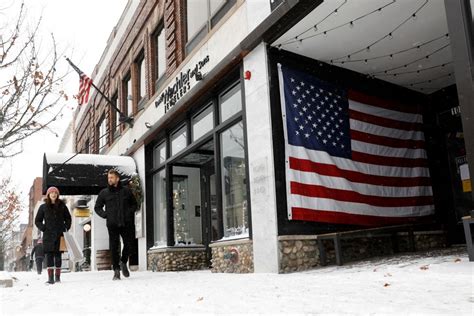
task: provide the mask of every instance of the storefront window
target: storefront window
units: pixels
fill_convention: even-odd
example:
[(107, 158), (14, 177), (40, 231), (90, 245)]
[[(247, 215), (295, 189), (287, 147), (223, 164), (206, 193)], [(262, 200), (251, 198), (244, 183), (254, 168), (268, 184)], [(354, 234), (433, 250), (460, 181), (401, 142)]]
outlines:
[(171, 135), (171, 155), (175, 155), (176, 154), (185, 148), (187, 144), (187, 137), (186, 126), (184, 126), (176, 132)]
[(160, 247), (161, 246), (166, 246), (166, 229), (167, 225), (166, 220), (166, 184), (165, 171), (164, 169), (157, 173), (153, 176), (154, 188), (154, 246)]
[(162, 143), (155, 147), (154, 152), (154, 168), (156, 168), (160, 166), (161, 164), (165, 162), (166, 158), (166, 142), (162, 142)]
[(245, 151), (244, 138), (243, 123), (239, 122), (221, 134), (221, 163), (223, 209), (224, 237), (228, 237), (244, 235), (248, 235), (248, 219), (247, 204)]
[(235, 114), (242, 110), (242, 103), (240, 85), (237, 85), (231, 89), (220, 97), (220, 122), (223, 122)]
[(211, 105), (197, 115), (192, 119), (192, 137), (193, 141), (195, 141), (208, 132), (213, 129), (214, 125), (213, 123), (214, 121), (214, 114), (213, 110), (212, 105)]

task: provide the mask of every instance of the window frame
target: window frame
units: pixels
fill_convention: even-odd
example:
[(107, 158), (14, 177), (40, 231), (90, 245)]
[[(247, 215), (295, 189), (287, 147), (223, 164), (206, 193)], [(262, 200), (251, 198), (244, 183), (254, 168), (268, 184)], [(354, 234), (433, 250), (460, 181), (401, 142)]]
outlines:
[[(197, 110), (189, 112), (184, 121), (181, 121), (172, 128), (164, 131), (156, 141), (149, 145), (151, 149), (147, 159), (151, 159), (149, 164), (150, 168), (146, 172), (150, 180), (154, 175), (162, 170), (166, 170), (167, 186), (166, 191), (168, 203), (172, 203), (170, 186), (173, 175), (172, 168), (180, 159), (193, 152), (206, 143), (210, 141), (214, 141), (214, 152), (217, 200), (218, 222), (219, 228), (217, 236), (218, 240), (212, 241), (210, 243), (219, 242), (224, 236), (223, 217), (223, 205), (222, 176), (220, 158), (221, 160), (221, 148), (220, 144), (221, 134), (238, 123), (242, 121), (244, 141), (246, 184), (247, 213), (249, 234), (241, 237), (252, 239), (251, 208), (251, 199), (249, 181), (248, 146), (245, 114), (245, 104), (243, 78), (227, 84), (209, 99), (202, 103)], [(242, 106), (241, 110), (222, 122), (220, 122), (219, 104), (220, 96), (235, 88), (238, 84), (240, 88)], [(192, 118), (206, 110), (209, 106), (213, 108), (214, 116), (214, 127), (210, 131), (193, 141), (191, 137)], [(186, 147), (173, 155), (171, 155), (171, 136), (185, 127), (187, 142)], [(174, 225), (173, 214), (168, 211), (167, 218), (167, 247), (174, 248)], [(153, 165), (154, 154), (154, 149), (162, 144), (166, 141), (166, 149), (167, 157), (165, 161), (157, 166)], [(172, 205), (167, 204), (167, 211)], [(155, 188), (150, 188), (152, 193)], [(150, 211), (154, 212), (153, 207)]]
[[(147, 88), (147, 79), (146, 81), (147, 75), (147, 63), (146, 63), (144, 50), (142, 49), (135, 60), (134, 64), (135, 70), (135, 83), (132, 79), (132, 108), (134, 108), (138, 111), (143, 109), (145, 104), (148, 97)], [(135, 98), (133, 95), (133, 86), (137, 87), (136, 88), (137, 95)], [(143, 88), (144, 95), (141, 95)], [(143, 67), (143, 73), (142, 73), (142, 65)], [(143, 76), (143, 83), (142, 80), (142, 74)], [(136, 106), (133, 105), (136, 103)]]
[[(166, 35), (163, 21), (158, 24), (155, 30), (151, 35), (152, 48), (153, 54), (153, 58), (152, 62), (154, 74), (153, 76), (154, 84), (154, 92), (158, 91), (160, 87), (164, 81), (166, 77), (167, 66), (166, 47)], [(158, 47), (159, 43), (158, 38), (162, 32), (163, 33), (164, 39), (164, 58), (165, 66), (164, 70), (160, 75), (159, 68), (159, 51)]]
[[(107, 125), (107, 118), (104, 112), (99, 120), (97, 126), (97, 152), (100, 153), (104, 151), (108, 146), (109, 144), (108, 140)], [(104, 134), (102, 135), (101, 136), (102, 128), (104, 128)], [(103, 144), (101, 143), (104, 142)]]
[[(122, 80), (122, 111), (125, 115), (130, 117), (134, 114), (133, 97), (133, 91), (129, 91), (128, 86), (128, 82), (131, 82), (130, 86), (133, 90), (133, 85), (132, 80), (131, 71), (128, 71)], [(132, 113), (129, 113), (129, 100), (131, 103), (131, 107)], [(131, 98), (131, 100), (128, 99), (129, 95)]]
[(205, 0), (207, 4), (207, 20), (199, 31), (197, 31), (190, 39), (188, 35), (188, 30), (187, 17), (188, 9), (187, 0), (183, 0), (184, 10), (184, 41), (185, 43), (184, 48), (184, 52), (186, 56), (190, 54), (213, 28), (214, 28), (227, 13), (236, 3), (236, 0), (226, 0), (217, 10), (213, 15), (211, 15), (210, 8), (210, 0)]

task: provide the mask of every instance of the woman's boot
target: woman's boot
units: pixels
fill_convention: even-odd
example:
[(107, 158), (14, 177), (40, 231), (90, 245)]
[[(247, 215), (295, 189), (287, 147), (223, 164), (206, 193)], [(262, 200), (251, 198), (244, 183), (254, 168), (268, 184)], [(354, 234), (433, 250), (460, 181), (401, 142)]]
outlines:
[(55, 282), (59, 282), (59, 283), (61, 282), (60, 278), (61, 272), (61, 268), (56, 268), (55, 271)]
[(46, 283), (50, 284), (54, 284), (55, 283), (54, 276), (54, 268), (50, 267), (47, 268), (48, 274), (48, 281)]

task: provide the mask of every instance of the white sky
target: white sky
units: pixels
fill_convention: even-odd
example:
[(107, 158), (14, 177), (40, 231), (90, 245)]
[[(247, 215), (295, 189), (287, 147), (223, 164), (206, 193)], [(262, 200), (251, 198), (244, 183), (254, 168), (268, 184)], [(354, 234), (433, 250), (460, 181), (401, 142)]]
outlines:
[[(68, 49), (71, 60), (86, 73), (90, 75), (101, 56), (112, 29), (116, 25), (127, 2), (126, 0), (78, 0), (74, 1), (56, 0), (24, 0), (29, 20), (36, 21), (42, 14), (42, 21), (40, 29), (40, 37), (44, 50), (48, 50), (50, 43), (50, 33), (54, 34), (59, 50)], [(64, 131), (71, 119), (73, 110), (65, 109), (63, 118), (51, 127), (58, 134), (59, 138), (49, 132), (42, 132), (33, 136), (24, 142), (24, 152), (16, 157), (7, 160), (0, 171), (2, 176), (10, 176), (21, 193), (27, 208), (28, 192), (35, 177), (42, 177), (42, 160), (44, 151), (56, 152)], [(16, 0), (0, 0), (0, 8), (9, 8), (7, 20), (14, 20), (22, 1)], [(76, 73), (72, 73), (65, 79), (64, 90), (70, 96), (76, 94), (78, 87), (78, 77)], [(66, 61), (62, 58), (57, 68), (59, 73), (64, 73), (68, 66)], [(28, 217), (26, 209), (20, 218), (20, 222), (26, 222)], [(78, 101), (72, 99), (68, 104), (75, 107)]]

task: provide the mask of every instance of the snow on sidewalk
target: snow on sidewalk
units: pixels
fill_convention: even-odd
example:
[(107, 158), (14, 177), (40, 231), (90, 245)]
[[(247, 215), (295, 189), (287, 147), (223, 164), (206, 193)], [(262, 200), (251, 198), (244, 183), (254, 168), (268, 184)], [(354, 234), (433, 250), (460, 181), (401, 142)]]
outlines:
[(18, 280), (12, 288), (0, 289), (0, 315), (57, 313), (78, 315), (123, 313), (130, 314), (148, 313), (157, 315), (170, 314), (314, 314), (318, 313), (333, 314), (418, 314), (473, 315), (474, 299), (473, 289), (474, 263), (469, 263), (464, 250), (428, 257), (424, 254), (386, 258), (339, 267), (328, 267), (300, 273), (286, 274), (213, 274), (208, 271), (203, 271), (168, 273), (136, 272), (128, 279), (112, 281), (112, 271), (99, 272), (63, 273), (63, 283), (50, 286), (44, 284), (47, 275), (39, 276), (32, 272), (12, 273)]

